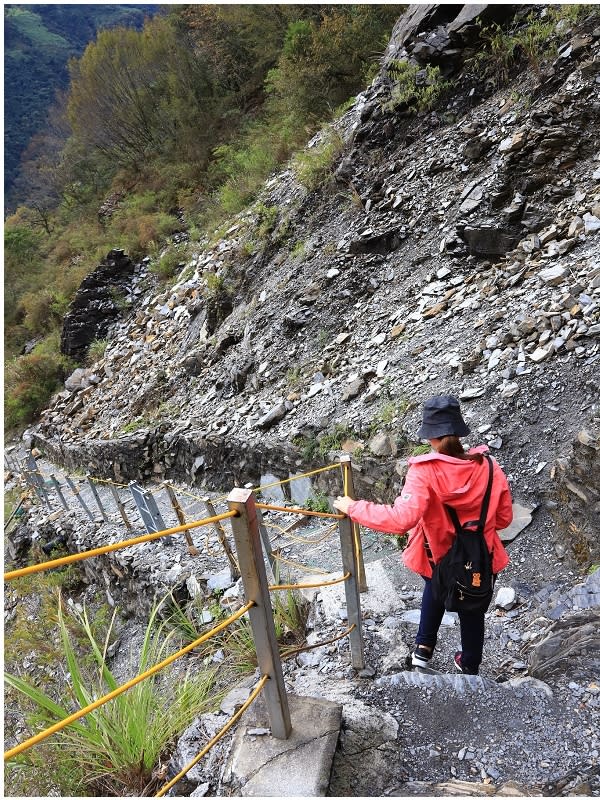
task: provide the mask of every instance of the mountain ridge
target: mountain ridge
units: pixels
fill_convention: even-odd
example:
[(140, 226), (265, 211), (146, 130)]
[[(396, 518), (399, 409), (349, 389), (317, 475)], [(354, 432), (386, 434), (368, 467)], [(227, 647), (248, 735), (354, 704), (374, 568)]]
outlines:
[(63, 6), (54, 4), (24, 5), (5, 4), (4, 9), (4, 23), (5, 151), (5, 195), (12, 204), (11, 193), (15, 179), (19, 172), (19, 162), (33, 135), (45, 125), (47, 114), (58, 90), (65, 89), (68, 82), (68, 58), (79, 55), (100, 29), (122, 25), (142, 26), (145, 16), (154, 13), (159, 6), (143, 4), (134, 7), (116, 4), (108, 5)]

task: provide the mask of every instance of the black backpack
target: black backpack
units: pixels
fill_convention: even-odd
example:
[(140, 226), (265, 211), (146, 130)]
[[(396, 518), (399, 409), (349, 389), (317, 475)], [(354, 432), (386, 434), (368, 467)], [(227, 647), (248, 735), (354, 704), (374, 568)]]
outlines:
[[(487, 611), (492, 598), (495, 579), (492, 569), (492, 560), (484, 536), (484, 530), (492, 487), (493, 467), (491, 459), (486, 455), (489, 471), (488, 483), (483, 500), (479, 519), (461, 524), (455, 509), (443, 504), (454, 525), (456, 535), (449, 551), (437, 564), (433, 565), (432, 586), (433, 593), (444, 605), (447, 611)], [(427, 542), (426, 549), (430, 552)]]

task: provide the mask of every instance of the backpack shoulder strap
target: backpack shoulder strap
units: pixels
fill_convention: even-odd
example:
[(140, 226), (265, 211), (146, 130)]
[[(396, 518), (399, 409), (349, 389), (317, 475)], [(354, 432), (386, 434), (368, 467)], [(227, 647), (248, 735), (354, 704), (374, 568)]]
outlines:
[(481, 513), (479, 519), (477, 530), (482, 533), (484, 531), (489, 505), (493, 480), (493, 463), (491, 458), (487, 455), (484, 455), (488, 465), (488, 481), (482, 504)]
[[(488, 465), (488, 480), (482, 503), (480, 515), (477, 524), (476, 532), (483, 533), (484, 529), (490, 502), (493, 477), (493, 463), (491, 458), (487, 454), (484, 456)], [(449, 515), (457, 533), (461, 529), (461, 525), (456, 511), (451, 505), (443, 504)]]

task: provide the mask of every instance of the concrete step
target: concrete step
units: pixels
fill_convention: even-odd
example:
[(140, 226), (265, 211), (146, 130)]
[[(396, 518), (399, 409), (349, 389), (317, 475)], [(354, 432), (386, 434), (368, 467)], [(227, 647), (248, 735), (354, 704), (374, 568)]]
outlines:
[(443, 692), (452, 691), (458, 694), (498, 691), (515, 691), (536, 693), (541, 692), (548, 696), (553, 696), (550, 688), (543, 682), (533, 678), (523, 677), (500, 683), (491, 679), (476, 675), (441, 673), (436, 674), (407, 670), (390, 675), (382, 676), (374, 681), (375, 686), (380, 687), (405, 685), (419, 688), (438, 689)]
[(238, 724), (222, 782), (234, 796), (249, 797), (312, 797), (325, 796), (328, 790), (332, 765), (341, 726), (342, 704), (319, 698), (288, 694), (288, 699), (293, 731), (287, 741), (270, 736), (268, 712), (262, 696), (253, 704)]

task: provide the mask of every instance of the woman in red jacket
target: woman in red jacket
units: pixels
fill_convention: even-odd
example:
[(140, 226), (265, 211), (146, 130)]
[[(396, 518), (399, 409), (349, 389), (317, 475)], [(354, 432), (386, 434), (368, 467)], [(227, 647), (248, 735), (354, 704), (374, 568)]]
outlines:
[[(450, 548), (455, 534), (454, 526), (443, 504), (448, 504), (456, 510), (461, 523), (478, 518), (488, 480), (488, 468), (482, 454), (489, 449), (483, 445), (464, 451), (459, 438), (471, 432), (462, 417), (458, 400), (449, 394), (431, 397), (425, 402), (419, 437), (429, 441), (434, 452), (409, 459), (409, 467), (402, 493), (391, 506), (339, 496), (333, 505), (359, 524), (379, 531), (399, 535), (409, 532), (408, 542), (403, 554), (404, 565), (425, 578), (419, 627), (412, 659), (413, 666), (427, 666), (433, 654), (444, 610), (443, 603), (433, 594), (431, 582), (432, 570), (430, 560), (437, 564)], [(497, 462), (493, 461), (493, 480), (484, 534), (492, 560), (492, 569), (495, 575), (508, 564), (509, 558), (497, 532), (507, 527), (512, 520), (512, 500), (506, 477)], [(465, 674), (477, 674), (482, 659), (485, 611), (459, 611), (462, 650), (455, 654), (455, 665)]]

